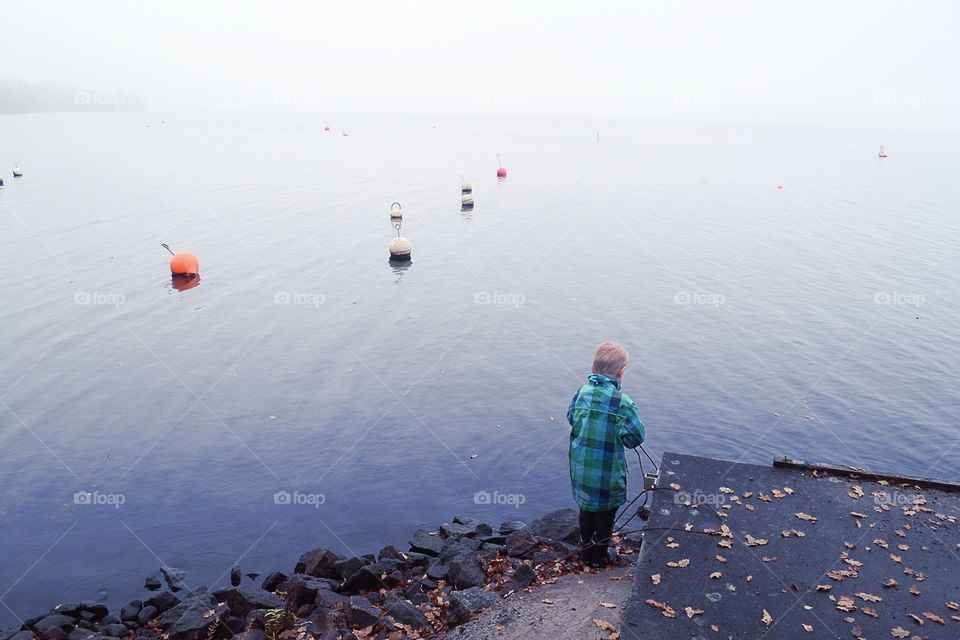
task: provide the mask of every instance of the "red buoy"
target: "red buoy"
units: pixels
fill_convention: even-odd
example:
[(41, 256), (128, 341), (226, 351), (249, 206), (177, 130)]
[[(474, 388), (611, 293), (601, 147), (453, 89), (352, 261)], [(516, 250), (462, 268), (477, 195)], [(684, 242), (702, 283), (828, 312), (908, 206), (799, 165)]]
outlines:
[(497, 171), (497, 177), (506, 177), (507, 173), (506, 169), (501, 167)]
[(172, 276), (196, 276), (199, 272), (199, 261), (195, 255), (189, 252), (184, 251), (174, 254), (171, 258), (169, 264)]
[(324, 129), (325, 131), (329, 131), (332, 129), (328, 126), (325, 126)]

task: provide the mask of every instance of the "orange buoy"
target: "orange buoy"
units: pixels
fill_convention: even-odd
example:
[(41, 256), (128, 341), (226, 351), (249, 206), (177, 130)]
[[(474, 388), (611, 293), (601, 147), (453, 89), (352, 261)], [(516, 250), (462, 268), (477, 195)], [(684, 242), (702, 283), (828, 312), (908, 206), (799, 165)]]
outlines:
[(196, 276), (199, 272), (199, 260), (194, 254), (185, 251), (181, 251), (172, 256), (169, 264), (172, 275), (179, 276)]
[(778, 189), (782, 189), (783, 187), (782, 185), (778, 185), (777, 187)]

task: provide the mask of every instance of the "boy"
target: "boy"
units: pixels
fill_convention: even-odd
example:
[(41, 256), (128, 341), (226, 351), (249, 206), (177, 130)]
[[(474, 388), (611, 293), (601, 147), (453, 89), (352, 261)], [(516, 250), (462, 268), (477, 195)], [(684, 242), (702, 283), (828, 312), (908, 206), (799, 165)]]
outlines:
[(645, 426), (639, 417), (636, 405), (620, 388), (629, 355), (621, 344), (605, 341), (596, 347), (591, 373), (587, 382), (573, 397), (566, 415), (571, 426), (569, 458), (573, 495), (580, 508), (580, 530), (583, 561), (591, 567), (604, 567), (615, 559), (608, 556), (608, 546), (617, 510), (626, 501), (627, 465), (623, 447), (635, 448), (645, 441)]

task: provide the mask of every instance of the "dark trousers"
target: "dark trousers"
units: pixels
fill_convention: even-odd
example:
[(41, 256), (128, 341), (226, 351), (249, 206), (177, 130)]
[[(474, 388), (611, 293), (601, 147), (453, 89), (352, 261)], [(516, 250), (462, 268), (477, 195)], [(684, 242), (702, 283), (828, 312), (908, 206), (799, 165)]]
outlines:
[(581, 540), (581, 546), (585, 549), (584, 559), (589, 562), (599, 563), (606, 560), (608, 547), (617, 510), (601, 511), (594, 512), (581, 509), (579, 517)]

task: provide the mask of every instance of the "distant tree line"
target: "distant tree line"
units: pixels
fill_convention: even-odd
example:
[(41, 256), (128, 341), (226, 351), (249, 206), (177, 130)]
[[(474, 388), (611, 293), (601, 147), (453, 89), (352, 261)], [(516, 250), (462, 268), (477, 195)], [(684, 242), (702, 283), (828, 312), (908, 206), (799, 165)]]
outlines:
[(64, 84), (43, 83), (7, 82), (0, 81), (0, 113), (61, 112), (128, 111), (141, 111), (146, 108), (143, 99), (134, 94), (114, 91), (86, 90)]

